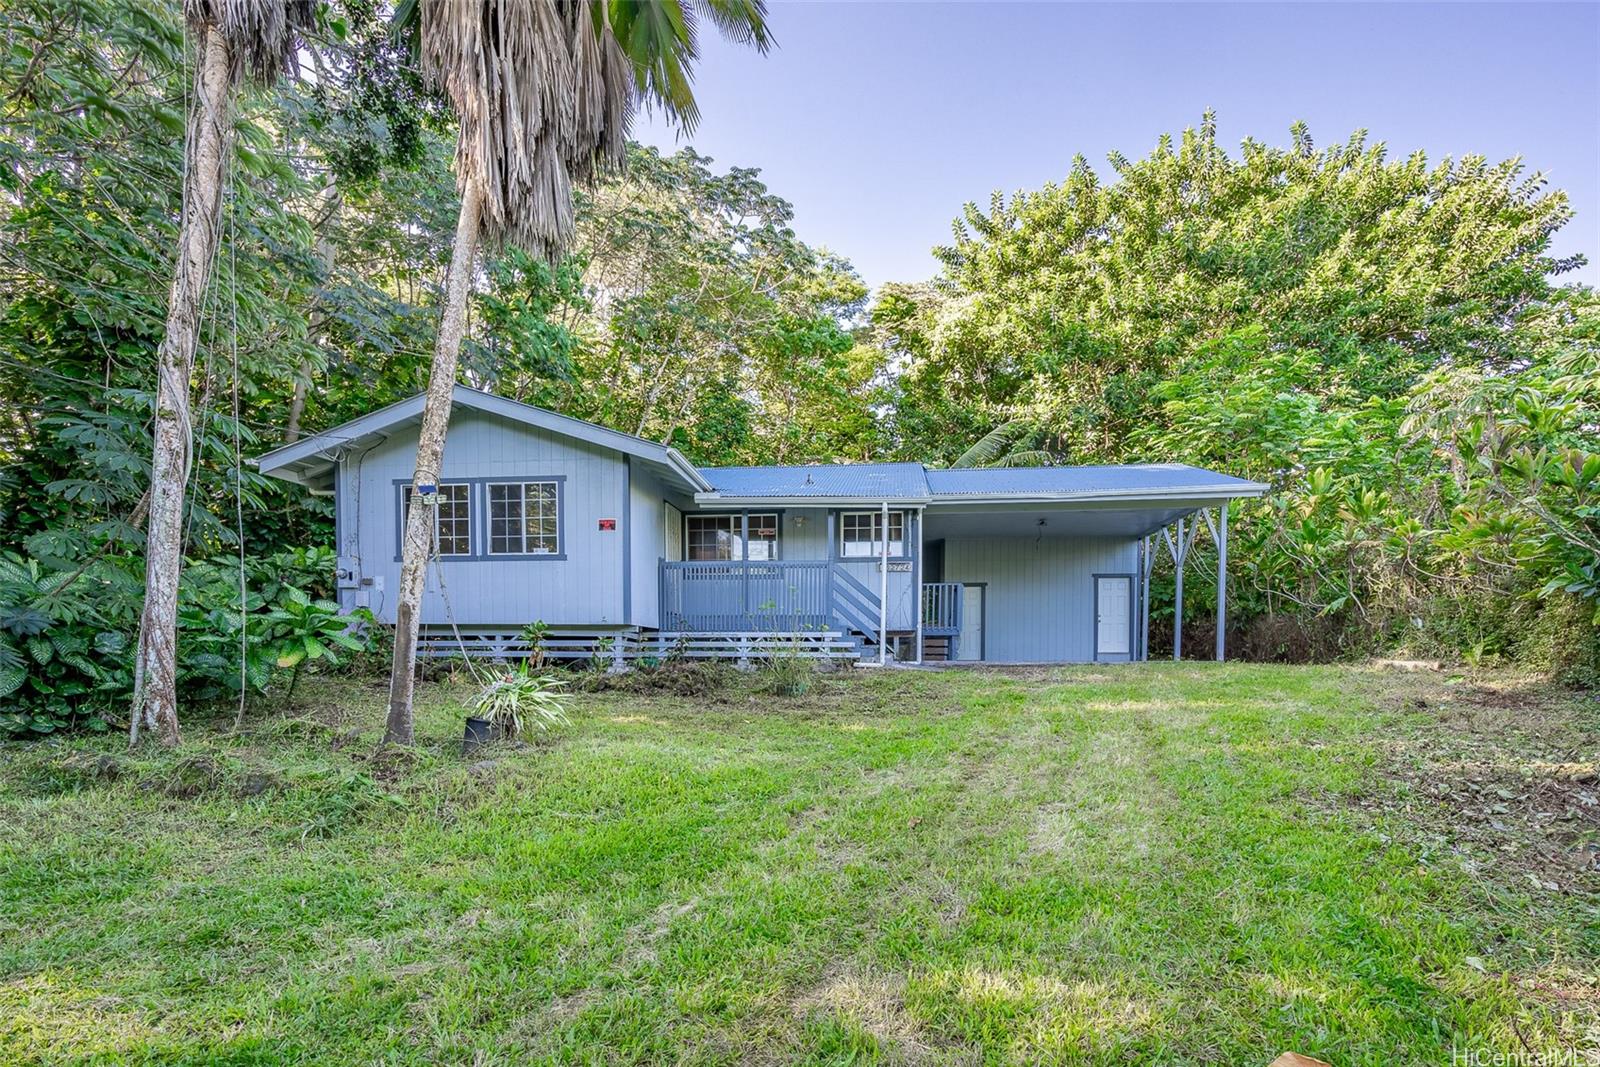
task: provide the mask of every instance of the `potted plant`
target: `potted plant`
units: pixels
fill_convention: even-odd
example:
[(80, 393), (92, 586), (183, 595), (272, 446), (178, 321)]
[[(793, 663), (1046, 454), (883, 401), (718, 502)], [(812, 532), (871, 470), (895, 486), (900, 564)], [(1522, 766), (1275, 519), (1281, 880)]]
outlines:
[(472, 714), (465, 720), (464, 753), (469, 753), (491, 740), (516, 738), (530, 725), (542, 732), (556, 725), (570, 724), (558, 693), (566, 687), (565, 681), (545, 673), (531, 672), (525, 662), (514, 670), (508, 670), (491, 680), (471, 701)]

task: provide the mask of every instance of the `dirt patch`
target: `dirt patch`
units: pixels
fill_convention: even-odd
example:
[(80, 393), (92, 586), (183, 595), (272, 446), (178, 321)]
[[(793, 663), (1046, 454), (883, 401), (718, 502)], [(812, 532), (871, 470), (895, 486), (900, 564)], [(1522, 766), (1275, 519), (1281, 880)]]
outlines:
[(796, 1016), (802, 1019), (827, 1015), (858, 1027), (873, 1037), (899, 1062), (920, 1063), (930, 1058), (934, 1050), (926, 1040), (920, 1025), (906, 1008), (904, 976), (839, 967), (829, 972), (822, 981), (793, 999), (791, 1006)]
[(625, 937), (625, 949), (620, 961), (621, 969), (628, 970), (653, 963), (658, 959), (658, 944), (668, 935), (674, 922), (694, 912), (699, 907), (699, 897), (691, 897), (685, 901), (665, 901), (644, 921), (633, 926)]
[(1389, 680), (1385, 700), (1391, 708), (1411, 713), (1417, 724), (1382, 746), (1380, 768), (1394, 788), (1353, 798), (1354, 806), (1399, 817), (1397, 824), (1413, 826), (1419, 837), (1455, 854), (1468, 869), (1495, 882), (1526, 890), (1590, 895), (1600, 893), (1600, 710), (1594, 698), (1527, 681), (1462, 682), (1412, 677)]

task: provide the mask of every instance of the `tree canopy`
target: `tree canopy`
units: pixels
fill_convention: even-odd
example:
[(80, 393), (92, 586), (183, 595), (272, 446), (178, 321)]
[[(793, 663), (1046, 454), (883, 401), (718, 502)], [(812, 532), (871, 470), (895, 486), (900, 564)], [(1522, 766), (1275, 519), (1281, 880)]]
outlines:
[(1416, 624), (1450, 628), (1450, 644), (1505, 651), (1553, 591), (1595, 599), (1597, 412), (1588, 385), (1597, 365), (1594, 293), (1556, 284), (1577, 263), (1549, 256), (1550, 236), (1572, 217), (1566, 197), (1516, 160), (1396, 158), (1361, 134), (1319, 151), (1302, 125), (1283, 148), (1248, 139), (1234, 155), (1218, 145), (1211, 115), (1138, 161), (1113, 153), (1106, 182), (1080, 156), (1062, 183), (965, 207), (934, 283), (886, 288), (873, 311), (874, 332), (903, 362), (892, 411), (898, 454), (972, 463), (1185, 461), (1271, 482), (1275, 494), (1245, 515), (1238, 558), (1249, 573), (1242, 616), (1289, 614), (1335, 631), (1339, 642), (1395, 641)]
[[(1566, 284), (1548, 239), (1572, 217), (1566, 198), (1519, 162), (1398, 156), (1360, 135), (1318, 150), (1306, 130), (1225, 149), (1209, 118), (1139, 159), (1113, 155), (1103, 176), (1079, 158), (1059, 183), (965, 208), (935, 278), (868, 290), (843, 256), (800, 239), (790, 205), (751, 168), (629, 145), (626, 168), (576, 200), (572, 249), (556, 262), (508, 249), (486, 261), (472, 292), (460, 375), (471, 384), (677, 445), (702, 464), (904, 459), (941, 463), (1187, 461), (1272, 482), (1272, 496), (1235, 513), (1236, 620), (1253, 655), (1328, 654), (1405, 642), (1461, 653), (1595, 662), (1600, 316), (1590, 290)], [(128, 688), (129, 642), (141, 592), (139, 505), (149, 478), (148, 430), (182, 187), (186, 61), (183, 22), (166, 3), (23, 0), (0, 9), (0, 190), (0, 690), (46, 723), (100, 714)], [(421, 391), (426, 381), (456, 206), (453, 120), (391, 37), (378, 4), (331, 4), (299, 78), (239, 95), (217, 267), (202, 316), (194, 381), (196, 446), (186, 517), (180, 680), (195, 692), (229, 695), (240, 683), (227, 627), (241, 625), (235, 555), (242, 535), (251, 585), (245, 615), (289, 611), (291, 588), (319, 597), (331, 591), (329, 505), (234, 461)], [(1190, 611), (1207, 611), (1207, 588), (1191, 582)]]

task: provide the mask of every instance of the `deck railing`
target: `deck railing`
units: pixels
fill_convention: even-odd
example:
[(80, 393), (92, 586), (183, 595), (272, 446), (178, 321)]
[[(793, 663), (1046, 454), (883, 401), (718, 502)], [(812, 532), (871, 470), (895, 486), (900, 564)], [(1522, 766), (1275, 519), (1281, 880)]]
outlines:
[[(795, 633), (836, 629), (874, 635), (879, 624), (879, 593), (833, 560), (799, 561), (706, 561), (662, 562), (661, 567), (662, 630), (666, 632), (726, 633), (753, 632)], [(921, 607), (925, 634), (955, 636), (961, 629), (962, 586), (958, 583), (933, 583), (922, 586)]]
[(698, 632), (800, 632), (825, 629), (831, 625), (831, 562), (821, 561), (703, 561), (665, 562), (661, 565), (663, 630)]
[(930, 635), (955, 635), (960, 633), (962, 619), (962, 585), (958, 583), (925, 583), (922, 588), (922, 620), (924, 633)]

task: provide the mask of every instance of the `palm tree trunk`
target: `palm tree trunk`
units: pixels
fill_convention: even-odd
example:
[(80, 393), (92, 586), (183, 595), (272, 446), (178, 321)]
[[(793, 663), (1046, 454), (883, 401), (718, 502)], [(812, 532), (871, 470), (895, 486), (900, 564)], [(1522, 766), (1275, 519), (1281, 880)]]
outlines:
[(155, 732), (164, 746), (175, 746), (179, 740), (176, 685), (176, 629), (178, 589), (182, 563), (184, 498), (191, 457), (193, 430), (190, 419), (190, 392), (202, 307), (217, 248), (229, 119), (231, 55), (227, 39), (214, 27), (207, 28), (201, 41), (195, 81), (195, 101), (188, 118), (187, 169), (177, 255), (170, 292), (165, 334), (158, 351), (158, 373), (146, 555), (146, 588), (135, 667), (135, 691), (129, 745), (138, 743), (142, 728)]
[[(413, 486), (438, 485), (470, 290), (485, 192), (480, 180), (470, 180), (463, 192), (454, 247), (446, 282), (442, 315), (422, 416)], [(433, 537), (434, 511), (419, 500), (406, 517), (397, 605), (389, 708), (384, 743), (410, 746), (414, 740), (413, 705), (417, 638), (420, 624), (420, 604)]]

